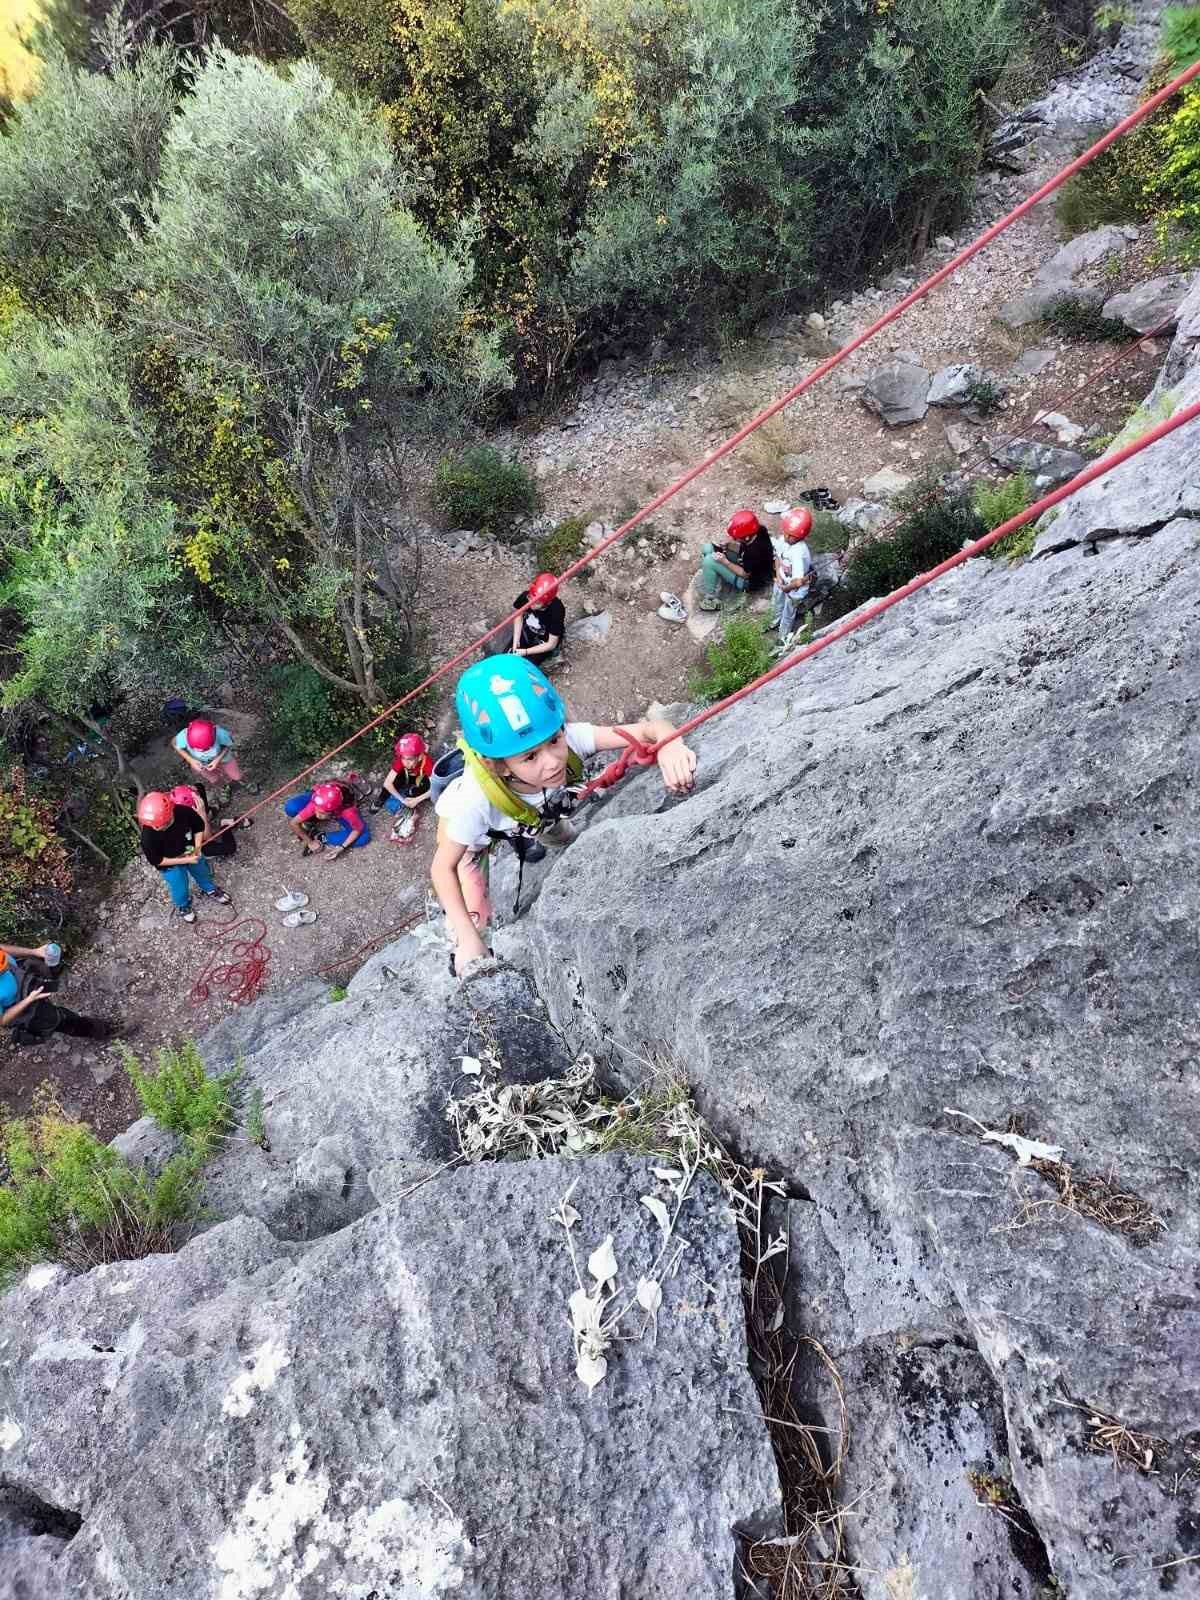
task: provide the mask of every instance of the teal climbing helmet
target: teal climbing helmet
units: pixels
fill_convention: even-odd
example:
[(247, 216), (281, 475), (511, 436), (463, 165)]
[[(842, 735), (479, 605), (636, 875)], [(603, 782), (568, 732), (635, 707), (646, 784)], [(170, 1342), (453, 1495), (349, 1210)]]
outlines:
[(543, 672), (527, 659), (509, 654), (499, 654), (469, 667), (459, 678), (454, 699), (464, 741), (482, 757), (503, 758), (527, 752), (553, 737), (565, 724), (566, 712), (561, 698)]

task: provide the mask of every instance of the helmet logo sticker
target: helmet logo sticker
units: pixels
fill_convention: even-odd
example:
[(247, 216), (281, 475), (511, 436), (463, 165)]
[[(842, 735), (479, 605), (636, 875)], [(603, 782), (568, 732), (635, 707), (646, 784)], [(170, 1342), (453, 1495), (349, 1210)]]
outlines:
[(514, 733), (521, 733), (532, 724), (525, 708), (517, 696), (510, 694), (504, 694), (499, 697), (498, 704), (510, 727)]

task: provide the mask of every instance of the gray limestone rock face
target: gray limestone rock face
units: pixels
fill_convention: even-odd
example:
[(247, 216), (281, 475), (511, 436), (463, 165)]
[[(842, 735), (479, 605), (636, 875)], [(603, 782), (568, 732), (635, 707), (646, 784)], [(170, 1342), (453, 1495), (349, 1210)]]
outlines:
[[(285, 1246), (246, 1217), (215, 1227), (177, 1253), (95, 1270), (80, 1278), (36, 1270), (6, 1298), (0, 1336), (0, 1466), (8, 1483), (81, 1516), (82, 1525), (42, 1570), (36, 1600), (215, 1600), (365, 1600), (368, 1595), (454, 1600), (543, 1600), (552, 1595), (728, 1600), (733, 1588), (736, 1525), (778, 1510), (776, 1469), (747, 1368), (736, 1234), (716, 1185), (700, 1181), (679, 1225), (688, 1242), (677, 1273), (666, 1280), (655, 1331), (639, 1307), (624, 1317), (605, 1380), (589, 1393), (576, 1377), (567, 1302), (577, 1286), (561, 1225), (550, 1216), (569, 1189), (580, 1219), (572, 1232), (586, 1279), (588, 1254), (611, 1233), (621, 1292), (630, 1296), (659, 1253), (661, 1233), (638, 1197), (655, 1189), (649, 1160), (599, 1156), (582, 1161), (515, 1162), (463, 1169), (309, 1247)], [(0, 1567), (2, 1600), (23, 1594), (5, 1564)]]
[(921, 421), (927, 413), (929, 401), (930, 372), (922, 366), (902, 360), (894, 360), (874, 370), (869, 376), (860, 397), (862, 403), (888, 426), (903, 426)]
[[(1179, 518), (1151, 536), (1016, 566), (974, 560), (705, 726), (698, 737), (698, 791), (687, 800), (664, 799), (652, 773), (629, 780), (553, 866), (519, 932), (540, 989), (567, 1035), (611, 1052), (611, 1070), (625, 1074), (626, 1051), (667, 1048), (684, 1068), (712, 1125), (748, 1157), (782, 1172), (810, 1201), (827, 1254), (808, 1331), (850, 1357), (871, 1339), (950, 1340), (981, 1356), (1003, 1416), (1013, 1483), (1066, 1590), (1097, 1600), (1160, 1600), (1158, 1564), (1192, 1553), (1200, 1487), (1123, 1472), (1085, 1447), (1085, 1421), (1059, 1402), (1068, 1398), (1162, 1437), (1165, 1460), (1182, 1459), (1198, 1416), (1195, 1320), (1200, 1243), (1192, 1076), (1200, 1048), (1200, 891), (1193, 865), (1200, 842), (1198, 523)], [(946, 1107), (1062, 1145), (1077, 1174), (1111, 1174), (1165, 1223), (1145, 1245), (1051, 1204), (1012, 1232), (1028, 1182), (1043, 1202), (1057, 1191), (946, 1115)], [(892, 1550), (911, 1508), (889, 1508), (885, 1525), (862, 1503), (853, 1518)], [(929, 1570), (919, 1595), (969, 1595), (948, 1565), (944, 1584)], [(803, 1303), (806, 1257), (794, 1259)]]
[(1002, 303), (996, 314), (1000, 321), (1015, 330), (1043, 320), (1056, 304), (1067, 301), (1082, 307), (1098, 308), (1104, 299), (1103, 291), (1095, 288), (1075, 286), (1069, 279), (1051, 279), (1043, 281), (1035, 281), (1030, 288)]
[(506, 1072), (517, 1082), (558, 1075), (570, 1063), (560, 1042), (536, 1019), (542, 1012), (526, 981), (513, 971), (479, 975), (462, 985), (450, 977), (446, 950), (406, 936), (373, 956), (351, 981), (346, 999), (332, 1001), (328, 987), (317, 984), (273, 995), (224, 1019), (205, 1036), (200, 1047), (211, 1072), (241, 1061), (241, 1091), (261, 1090), (269, 1151), (237, 1142), (206, 1169), (205, 1204), (217, 1218), (241, 1213), (263, 1219), (281, 1238), (312, 1239), (344, 1226), (377, 1204), (368, 1174), (395, 1156), (440, 1163), (453, 1155), (453, 1143), (441, 1113), (448, 1095), (461, 1078), (461, 1056), (479, 1054), (481, 1030), (491, 1030)]
[(1130, 241), (1123, 229), (1114, 225), (1105, 225), (1078, 235), (1068, 241), (1038, 269), (1037, 280), (1043, 282), (1055, 282), (1074, 279), (1081, 271), (1128, 250)]
[(1032, 475), (1036, 487), (1043, 490), (1059, 486), (1077, 475), (1087, 464), (1085, 458), (1076, 452), (1021, 438), (1014, 438), (994, 442), (989, 458), (996, 464), (1014, 471), (1024, 471)]
[(877, 499), (890, 499), (899, 494), (912, 483), (911, 475), (902, 473), (891, 467), (884, 467), (863, 481), (864, 492), (869, 498), (868, 504)]
[(859, 498), (853, 498), (846, 501), (840, 506), (835, 514), (843, 525), (858, 531), (872, 531), (890, 519), (891, 513), (886, 505)]
[(1167, 328), (1174, 324), (1194, 280), (1191, 274), (1170, 274), (1149, 280), (1129, 291), (1110, 297), (1103, 306), (1104, 318), (1124, 322), (1134, 333), (1145, 334)]

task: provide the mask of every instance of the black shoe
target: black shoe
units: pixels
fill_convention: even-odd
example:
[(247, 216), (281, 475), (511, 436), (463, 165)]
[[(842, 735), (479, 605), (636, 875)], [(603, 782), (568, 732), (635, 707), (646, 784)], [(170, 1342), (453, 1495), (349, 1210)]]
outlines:
[(369, 814), (374, 815), (378, 813), (383, 807), (386, 802), (384, 797), (380, 796), (372, 800), (368, 807)]

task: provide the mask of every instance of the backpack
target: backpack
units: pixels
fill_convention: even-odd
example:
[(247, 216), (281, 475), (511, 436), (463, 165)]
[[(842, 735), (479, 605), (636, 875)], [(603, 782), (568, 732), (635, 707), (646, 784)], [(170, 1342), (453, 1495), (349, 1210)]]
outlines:
[[(464, 769), (472, 775), (490, 804), (524, 828), (536, 830), (544, 824), (543, 815), (494, 773), (472, 748), (460, 737), (456, 748), (462, 753)], [(583, 761), (575, 751), (568, 751), (567, 774), (569, 783), (576, 784), (583, 780)]]

